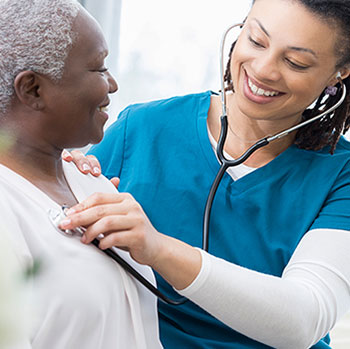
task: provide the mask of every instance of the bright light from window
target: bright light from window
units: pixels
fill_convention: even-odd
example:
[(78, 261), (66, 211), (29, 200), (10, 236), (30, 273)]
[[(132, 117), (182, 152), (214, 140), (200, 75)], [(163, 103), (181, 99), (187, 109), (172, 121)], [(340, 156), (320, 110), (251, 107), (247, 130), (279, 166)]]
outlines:
[(247, 14), (251, 4), (251, 0), (239, 0), (199, 1), (179, 0), (175, 1), (153, 0), (144, 1), (134, 0), (123, 0), (122, 5), (119, 62), (119, 67), (116, 76), (120, 89), (113, 99), (113, 110), (119, 111), (128, 104), (212, 89), (218, 91), (220, 82), (219, 75), (219, 50), (222, 33), (231, 23), (241, 22)]

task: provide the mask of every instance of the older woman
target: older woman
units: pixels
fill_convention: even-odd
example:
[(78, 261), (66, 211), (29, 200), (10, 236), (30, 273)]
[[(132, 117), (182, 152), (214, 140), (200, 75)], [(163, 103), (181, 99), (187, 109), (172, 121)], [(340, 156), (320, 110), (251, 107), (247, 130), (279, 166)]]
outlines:
[[(161, 339), (166, 348), (309, 348), (329, 348), (329, 330), (350, 306), (350, 144), (339, 135), (350, 127), (349, 98), (333, 113), (257, 151), (243, 164), (225, 173), (214, 202), (211, 223), (209, 253), (194, 247), (202, 246), (202, 218), (207, 195), (219, 167), (215, 151), (219, 136), (221, 108), (219, 96), (206, 92), (131, 106), (122, 112), (118, 120), (106, 133), (104, 140), (91, 151), (101, 162), (103, 172), (109, 177), (120, 176), (120, 190), (130, 192), (143, 208), (132, 198), (117, 194), (93, 196), (77, 206), (63, 226), (69, 228), (84, 224), (88, 228), (82, 242), (88, 243), (101, 232), (108, 232), (101, 242), (102, 247), (127, 246), (135, 260), (150, 265), (174, 287), (191, 300), (179, 308), (159, 303)], [(232, 49), (226, 74), (229, 129), (225, 149), (228, 157), (237, 158), (257, 140), (279, 132), (320, 113), (339, 100), (343, 93), (342, 82), (349, 92), (350, 41), (350, 2), (346, 0), (256, 0)], [(174, 290), (159, 277), (159, 287), (169, 295)]]
[[(105, 66), (104, 60), (108, 53), (107, 46), (99, 26), (93, 18), (74, 0), (5, 0), (0, 2), (0, 128), (12, 138), (12, 144), (0, 154), (1, 234), (7, 234), (21, 263), (27, 265), (38, 259), (43, 267), (38, 279), (33, 280), (33, 286), (37, 293), (40, 306), (37, 310), (37, 321), (33, 321), (32, 332), (21, 348), (45, 349), (50, 348), (65, 349), (151, 348), (160, 348), (155, 298), (141, 287), (118, 265), (95, 247), (81, 244), (79, 238), (63, 236), (54, 225), (48, 214), (61, 211), (62, 205), (72, 206), (95, 191), (114, 192), (114, 188), (108, 180), (84, 176), (66, 163), (62, 164), (61, 153), (65, 147), (77, 147), (100, 141), (103, 135), (103, 127), (108, 117), (106, 110), (109, 103), (108, 94), (117, 91), (117, 84)], [(134, 263), (126, 252), (120, 251), (145, 277), (154, 282), (151, 268)]]

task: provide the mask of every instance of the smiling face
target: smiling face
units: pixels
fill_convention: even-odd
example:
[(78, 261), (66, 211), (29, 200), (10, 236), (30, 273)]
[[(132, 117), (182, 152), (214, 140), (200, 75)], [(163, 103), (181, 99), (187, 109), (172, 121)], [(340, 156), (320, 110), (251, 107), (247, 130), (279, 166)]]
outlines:
[(53, 83), (50, 79), (46, 79), (43, 87), (46, 91), (45, 96), (45, 112), (49, 117), (45, 128), (46, 138), (57, 147), (67, 148), (84, 146), (89, 143), (97, 143), (103, 138), (103, 127), (108, 118), (106, 107), (109, 103), (108, 94), (117, 91), (117, 85), (115, 81), (106, 69), (104, 61), (108, 53), (107, 44), (97, 23), (87, 12), (82, 10), (74, 21), (73, 30), (77, 33), (77, 38), (66, 60), (63, 78), (57, 83)]
[(282, 120), (286, 127), (296, 123), (300, 118), (302, 113), (321, 93), (327, 85), (335, 83), (337, 58), (335, 54), (335, 45), (338, 31), (321, 20), (296, 1), (286, 0), (257, 0), (254, 4), (234, 49), (231, 61), (231, 75), (235, 91), (234, 102), (241, 113), (253, 119), (260, 120)]

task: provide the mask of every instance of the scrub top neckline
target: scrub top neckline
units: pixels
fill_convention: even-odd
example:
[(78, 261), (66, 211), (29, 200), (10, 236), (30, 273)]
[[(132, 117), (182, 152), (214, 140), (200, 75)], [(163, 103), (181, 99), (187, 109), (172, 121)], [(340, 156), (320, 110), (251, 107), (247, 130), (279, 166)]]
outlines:
[[(253, 171), (234, 181), (231, 176), (227, 173), (224, 174), (220, 186), (225, 187), (228, 191), (236, 193), (238, 191), (244, 191), (255, 186), (257, 183), (261, 183), (264, 179), (273, 176), (276, 172), (280, 172), (282, 168), (286, 168), (290, 166), (290, 155), (299, 149), (293, 144), (279, 155), (264, 166), (257, 168)], [(212, 148), (208, 134), (207, 119), (212, 95), (217, 93), (208, 90), (202, 97), (198, 99), (197, 131), (197, 133), (203, 154), (204, 157), (213, 176), (213, 181), (220, 168), (220, 164)]]

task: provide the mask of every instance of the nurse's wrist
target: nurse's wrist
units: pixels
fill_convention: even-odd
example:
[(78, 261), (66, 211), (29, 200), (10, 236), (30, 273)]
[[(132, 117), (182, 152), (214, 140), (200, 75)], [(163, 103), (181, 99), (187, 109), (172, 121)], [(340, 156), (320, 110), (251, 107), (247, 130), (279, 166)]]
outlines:
[(199, 251), (191, 246), (183, 242), (168, 236), (161, 234), (161, 240), (158, 253), (151, 267), (156, 271), (170, 284), (175, 288), (179, 290), (186, 288), (195, 280), (201, 269), (202, 257)]

